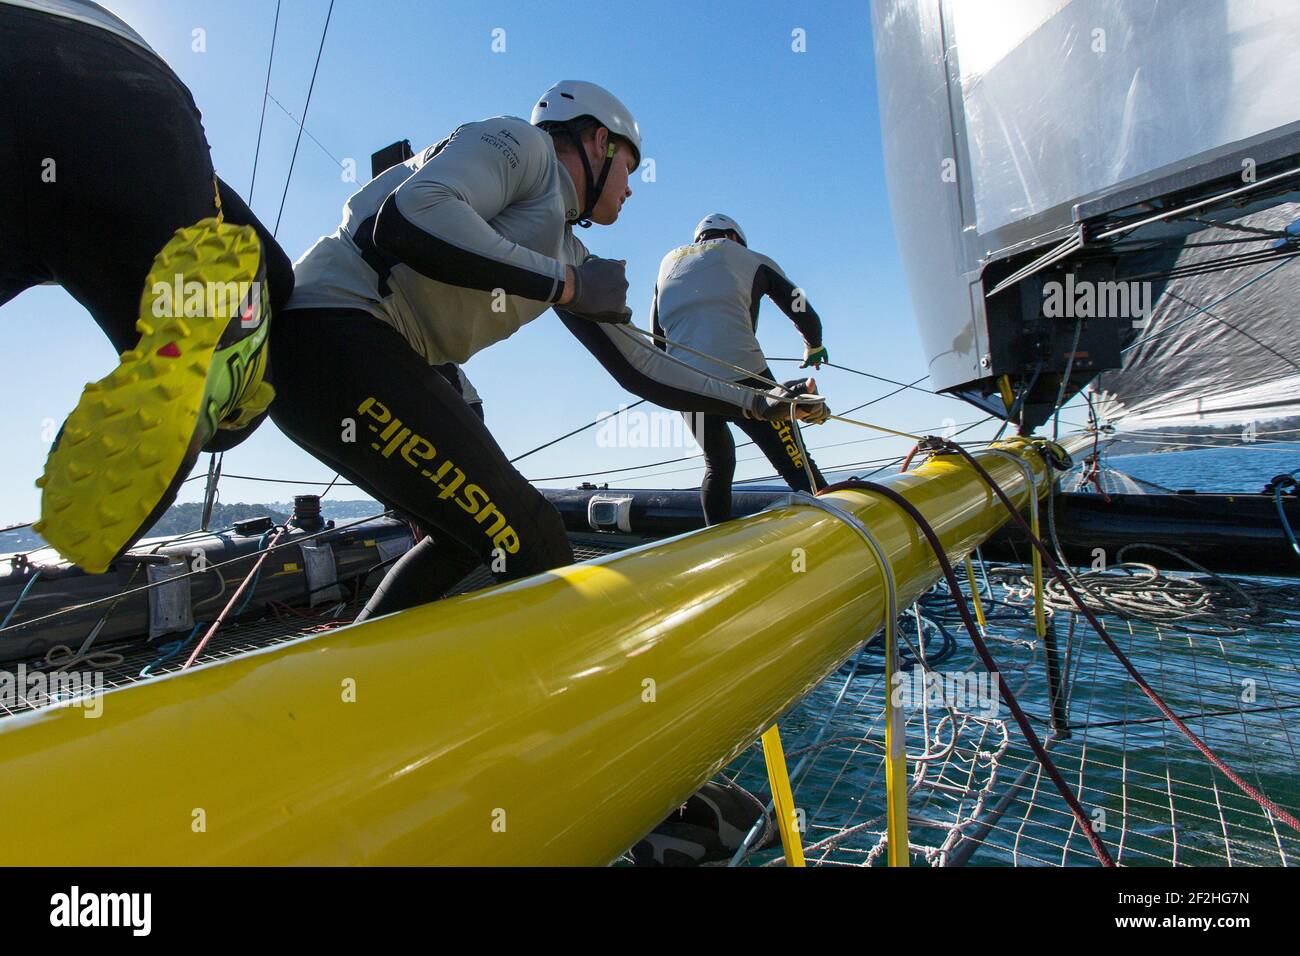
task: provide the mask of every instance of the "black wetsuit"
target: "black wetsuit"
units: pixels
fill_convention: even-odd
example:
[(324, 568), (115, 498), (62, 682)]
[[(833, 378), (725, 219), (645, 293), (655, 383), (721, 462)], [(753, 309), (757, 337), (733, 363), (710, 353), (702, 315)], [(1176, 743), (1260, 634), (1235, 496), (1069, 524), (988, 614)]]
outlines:
[[(91, 19), (75, 19), (0, 1), (0, 183), (0, 306), (32, 285), (58, 283), (85, 307), (119, 353), (133, 347), (140, 337), (135, 328), (146, 277), (154, 259), (176, 230), (216, 214), (213, 167), (199, 112), (187, 88), (130, 28), (90, 3), (75, 4)], [(221, 182), (220, 195), (226, 222), (255, 227), (263, 243), (272, 313), (285, 305), (294, 285), (291, 261), (238, 195)]]

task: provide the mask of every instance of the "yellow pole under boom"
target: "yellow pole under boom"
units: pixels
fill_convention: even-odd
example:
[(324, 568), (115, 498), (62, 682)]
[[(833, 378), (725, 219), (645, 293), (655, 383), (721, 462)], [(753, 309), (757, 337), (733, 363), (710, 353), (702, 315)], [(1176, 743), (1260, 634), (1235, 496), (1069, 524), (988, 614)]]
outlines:
[[(0, 722), (0, 865), (188, 864), (605, 864), (615, 859), (757, 738), (881, 627), (886, 601), (881, 569), (859, 533), (835, 513), (795, 504), (585, 563), (109, 692), (96, 719), (80, 708), (45, 709)], [(966, 555), (1006, 520), (1006, 511), (967, 464), (945, 454), (906, 474), (885, 478), (931, 521), (950, 556)], [(862, 491), (842, 491), (826, 496), (870, 528), (891, 563), (899, 608), (907, 607), (939, 578), (938, 563), (918, 529), (894, 504)], [(1032, 494), (1017, 462), (995, 453), (977, 457), (1022, 508)], [(998, 446), (1026, 460), (1045, 491), (1046, 465), (1022, 439)]]
[(773, 724), (761, 737), (772, 797), (774, 813), (776, 817), (787, 866), (801, 868), (805, 866), (801, 836), (802, 826), (794, 801), (778, 725)]

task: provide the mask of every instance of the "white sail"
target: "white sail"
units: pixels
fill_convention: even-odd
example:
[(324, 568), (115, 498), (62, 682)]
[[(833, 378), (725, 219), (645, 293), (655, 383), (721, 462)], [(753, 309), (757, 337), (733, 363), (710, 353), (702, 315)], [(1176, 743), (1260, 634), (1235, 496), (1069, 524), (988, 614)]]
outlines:
[[(1296, 270), (1282, 257), (1300, 254), (1300, 62), (1300, 2), (1286, 0), (875, 0), (873, 21), (884, 150), (895, 224), (934, 386), (1003, 416), (1006, 382), (1024, 401), (1023, 428), (1045, 421), (1060, 394), (1067, 399), (1105, 369), (1095, 386), (1107, 414), (1127, 422), (1214, 422), (1294, 415), (1299, 411)], [(1042, 307), (1045, 281), (1142, 281), (1150, 286), (1152, 313), (1143, 321), (1085, 322), (1076, 341), (1074, 319), (1056, 323)]]

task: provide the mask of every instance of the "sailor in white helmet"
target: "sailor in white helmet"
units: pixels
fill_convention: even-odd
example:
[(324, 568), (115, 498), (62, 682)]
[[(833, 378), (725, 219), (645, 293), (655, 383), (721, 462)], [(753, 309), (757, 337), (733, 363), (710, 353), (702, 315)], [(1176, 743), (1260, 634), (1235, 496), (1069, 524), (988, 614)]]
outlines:
[[(363, 613), (363, 618), (433, 600), (481, 562), (505, 581), (571, 563), (572, 555), (559, 514), (516, 470), (441, 368), (460, 364), (554, 307), (565, 325), (626, 389), (665, 407), (768, 419), (789, 417), (788, 390), (760, 391), (713, 379), (664, 355), (624, 325), (630, 321), (624, 261), (591, 256), (571, 227), (614, 223), (631, 191), (627, 181), (641, 160), (641, 132), (625, 105), (592, 82), (564, 81), (546, 91), (533, 109), (531, 121), (505, 115), (464, 124), (442, 141), (376, 176), (346, 202), (340, 229), (318, 241), (295, 266), (296, 292), (271, 337), (271, 362), (278, 396), (270, 414), (284, 433), (365, 491), (419, 523), (430, 535), (395, 566)], [(810, 400), (800, 415), (825, 416), (824, 403)]]
[[(656, 284), (651, 316), (653, 332), (671, 341), (659, 344), (671, 356), (706, 373), (743, 385), (763, 388), (763, 383), (745, 373), (774, 379), (756, 336), (761, 299), (766, 295), (792, 320), (805, 340), (803, 367), (818, 367), (829, 359), (822, 341), (822, 326), (819, 316), (773, 259), (748, 249), (746, 235), (735, 220), (718, 212), (706, 216), (695, 228), (692, 243), (673, 249), (662, 260)], [(796, 425), (787, 421), (761, 422), (727, 412), (720, 414), (689, 412), (685, 415), (705, 455), (705, 472), (700, 490), (706, 522), (711, 525), (730, 519), (736, 447), (728, 424), (740, 426), (794, 490), (814, 491), (826, 484), (814, 462), (806, 460), (793, 431)]]

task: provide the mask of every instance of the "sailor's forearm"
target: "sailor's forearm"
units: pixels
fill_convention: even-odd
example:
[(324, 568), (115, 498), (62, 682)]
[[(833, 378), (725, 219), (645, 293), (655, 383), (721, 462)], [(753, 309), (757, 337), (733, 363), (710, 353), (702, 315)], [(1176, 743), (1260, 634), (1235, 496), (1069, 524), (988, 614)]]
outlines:
[(457, 199), (437, 204), (435, 216), (428, 209), (422, 218), (438, 225), (421, 227), (404, 213), (394, 194), (386, 199), (375, 220), (374, 239), (377, 247), (426, 277), (453, 285), (487, 291), (502, 290), (508, 294), (545, 302), (557, 302), (571, 294), (571, 283), (566, 283), (567, 268), (558, 261), (524, 248), (507, 240), (480, 219), (471, 207)]
[(742, 414), (753, 415), (758, 393), (737, 384), (706, 375), (669, 357), (620, 325), (596, 323), (560, 309), (555, 309), (563, 323), (623, 388), (661, 407), (681, 411), (700, 412), (734, 417)]

